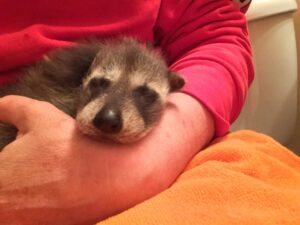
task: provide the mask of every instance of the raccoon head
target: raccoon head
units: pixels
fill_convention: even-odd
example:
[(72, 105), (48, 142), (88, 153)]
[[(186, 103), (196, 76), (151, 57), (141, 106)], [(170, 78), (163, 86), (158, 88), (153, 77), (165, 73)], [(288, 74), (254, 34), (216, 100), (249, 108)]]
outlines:
[(143, 46), (139, 43), (130, 39), (103, 45), (94, 60), (88, 73), (82, 83), (81, 95), (79, 99), (78, 109), (76, 119), (80, 130), (86, 134), (100, 137), (101, 139), (120, 143), (128, 143), (133, 142), (141, 138), (148, 133), (158, 120), (164, 108), (167, 96), (170, 91), (175, 91), (181, 88), (184, 84), (184, 80), (177, 74), (169, 71), (163, 59), (159, 53), (153, 49)]

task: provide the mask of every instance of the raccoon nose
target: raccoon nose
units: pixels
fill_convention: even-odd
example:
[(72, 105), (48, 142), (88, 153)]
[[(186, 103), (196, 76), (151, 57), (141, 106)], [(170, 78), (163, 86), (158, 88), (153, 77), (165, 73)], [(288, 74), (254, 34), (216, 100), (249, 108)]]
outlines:
[(120, 111), (112, 109), (113, 108), (104, 108), (98, 112), (93, 120), (93, 125), (97, 128), (106, 133), (115, 134), (113, 133), (118, 133), (122, 128), (122, 122), (121, 115)]

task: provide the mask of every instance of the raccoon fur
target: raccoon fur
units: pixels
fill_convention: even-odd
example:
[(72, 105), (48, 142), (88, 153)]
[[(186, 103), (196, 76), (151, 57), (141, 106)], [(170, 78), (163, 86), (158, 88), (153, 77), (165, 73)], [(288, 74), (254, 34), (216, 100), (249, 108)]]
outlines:
[[(163, 111), (168, 92), (179, 90), (184, 84), (184, 80), (174, 72), (169, 71), (164, 59), (158, 51), (133, 39), (123, 38), (123, 39), (99, 42), (82, 43), (73, 47), (57, 50), (44, 57), (44, 59), (32, 66), (26, 68), (15, 83), (0, 87), (0, 97), (7, 95), (20, 95), (43, 101), (50, 102), (58, 108), (76, 119), (79, 130), (85, 134), (96, 137), (102, 140), (120, 143), (130, 143), (138, 140), (147, 134), (159, 119)], [(0, 123), (0, 150), (15, 139), (18, 131), (14, 126)]]

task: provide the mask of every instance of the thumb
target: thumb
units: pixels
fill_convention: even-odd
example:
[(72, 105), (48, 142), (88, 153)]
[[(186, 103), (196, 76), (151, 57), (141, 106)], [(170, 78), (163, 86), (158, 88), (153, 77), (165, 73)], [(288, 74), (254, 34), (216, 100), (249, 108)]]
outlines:
[(47, 117), (47, 115), (51, 114), (54, 108), (57, 110), (55, 107), (49, 107), (50, 103), (43, 102), (25, 97), (19, 96), (10, 95), (0, 98), (0, 121), (4, 123), (11, 124), (18, 128), (18, 130), (22, 132), (26, 132), (39, 125), (41, 118)]

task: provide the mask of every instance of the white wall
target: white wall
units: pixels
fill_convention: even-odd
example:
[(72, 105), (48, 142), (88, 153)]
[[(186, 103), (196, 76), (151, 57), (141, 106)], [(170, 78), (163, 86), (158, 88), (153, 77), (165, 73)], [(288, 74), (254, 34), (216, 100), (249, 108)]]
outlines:
[[(299, 88), (298, 95), (298, 113), (297, 128), (293, 138), (290, 143), (289, 147), (298, 154), (300, 155), (300, 88)], [(300, 45), (300, 10), (299, 8), (298, 11), (295, 13), (294, 17), (296, 32), (297, 43), (298, 53), (298, 88), (299, 86), (300, 87)], [(298, 7), (300, 8), (300, 0), (297, 0), (298, 3)]]

